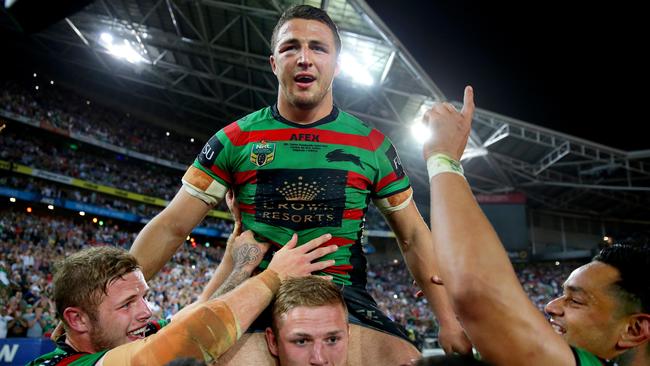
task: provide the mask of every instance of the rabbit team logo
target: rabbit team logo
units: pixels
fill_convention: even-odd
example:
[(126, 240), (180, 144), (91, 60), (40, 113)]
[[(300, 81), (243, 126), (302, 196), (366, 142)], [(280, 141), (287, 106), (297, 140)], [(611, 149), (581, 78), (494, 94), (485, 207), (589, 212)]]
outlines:
[(276, 143), (270, 143), (265, 141), (261, 141), (261, 142), (253, 144), (251, 148), (250, 161), (252, 163), (259, 167), (261, 167), (270, 163), (274, 160), (275, 155)]

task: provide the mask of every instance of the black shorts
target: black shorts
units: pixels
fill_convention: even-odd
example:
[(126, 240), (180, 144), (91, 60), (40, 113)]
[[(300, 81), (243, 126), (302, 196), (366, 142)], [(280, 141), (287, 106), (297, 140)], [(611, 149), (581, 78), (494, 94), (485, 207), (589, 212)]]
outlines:
[[(415, 346), (415, 344), (408, 337), (404, 328), (399, 324), (393, 321), (384, 314), (379, 308), (377, 304), (370, 294), (361, 286), (342, 286), (340, 287), (348, 309), (348, 317), (350, 324), (354, 324), (386, 333), (398, 337), (407, 341)], [(264, 332), (266, 328), (271, 326), (272, 312), (271, 306), (268, 306), (263, 312), (253, 323), (245, 333), (249, 333)]]

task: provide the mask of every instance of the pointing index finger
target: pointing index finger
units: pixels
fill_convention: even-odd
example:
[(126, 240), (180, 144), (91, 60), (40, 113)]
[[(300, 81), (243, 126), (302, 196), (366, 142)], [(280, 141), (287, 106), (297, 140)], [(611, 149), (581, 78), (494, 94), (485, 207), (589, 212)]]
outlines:
[(461, 112), (464, 116), (469, 116), (473, 115), (475, 107), (474, 100), (474, 94), (473, 89), (470, 85), (466, 86), (464, 91), (463, 106)]

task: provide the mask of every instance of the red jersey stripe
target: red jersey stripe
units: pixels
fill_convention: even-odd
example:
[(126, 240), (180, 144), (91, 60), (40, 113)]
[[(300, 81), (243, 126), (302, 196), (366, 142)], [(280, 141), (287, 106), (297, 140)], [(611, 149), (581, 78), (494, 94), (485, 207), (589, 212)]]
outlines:
[(332, 266), (327, 268), (322, 271), (326, 273), (341, 274), (348, 274), (349, 271), (353, 268), (352, 265), (339, 265), (337, 266)]
[(242, 212), (250, 214), (254, 214), (255, 212), (255, 206), (252, 204), (237, 203), (241, 212)]
[(385, 187), (389, 184), (397, 180), (397, 176), (395, 172), (392, 172), (380, 180), (378, 184), (377, 183), (376, 191), (379, 192)]
[(79, 353), (67, 357), (61, 361), (56, 364), (58, 366), (66, 366), (77, 360), (82, 357), (86, 355), (88, 355), (88, 353)]
[(351, 171), (348, 172), (347, 181), (347, 185), (348, 187), (352, 187), (357, 189), (366, 190), (371, 185), (371, 181), (365, 176), (361, 174)]
[(257, 171), (255, 170), (249, 170), (251, 171), (235, 172), (234, 175), (234, 183), (235, 185), (256, 184), (257, 182), (256, 175)]
[(308, 128), (304, 129), (292, 128), (256, 131), (242, 131), (236, 123), (228, 126), (223, 130), (234, 146), (241, 146), (253, 142), (267, 141), (271, 142), (282, 141), (310, 141), (333, 144), (352, 146), (375, 152), (385, 137), (378, 131), (374, 130), (367, 136), (324, 130), (316, 128)]
[(363, 210), (361, 209), (347, 209), (349, 210), (344, 210), (343, 215), (343, 219), (356, 220), (360, 220), (363, 216)]
[(355, 243), (355, 240), (349, 239), (350, 238), (338, 237), (332, 237), (330, 240), (325, 243), (321, 245), (321, 247), (333, 245), (341, 246)]
[(230, 174), (220, 169), (215, 165), (214, 165), (210, 167), (210, 169), (211, 171), (226, 182), (226, 183), (231, 184), (232, 182), (232, 178), (231, 180)]

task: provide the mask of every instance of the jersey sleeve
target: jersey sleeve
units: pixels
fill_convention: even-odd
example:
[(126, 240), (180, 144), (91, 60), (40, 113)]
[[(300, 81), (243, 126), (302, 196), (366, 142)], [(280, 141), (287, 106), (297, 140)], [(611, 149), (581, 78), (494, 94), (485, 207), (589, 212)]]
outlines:
[(230, 187), (232, 182), (231, 174), (232, 166), (230, 159), (232, 155), (232, 144), (229, 137), (226, 132), (231, 126), (238, 122), (236, 122), (218, 132), (208, 140), (182, 178), (183, 187), (189, 194), (200, 199), (210, 206), (214, 206), (221, 201)]
[(378, 174), (373, 186), (373, 191), (371, 195), (373, 202), (382, 213), (393, 212), (406, 207), (412, 198), (412, 192), (409, 179), (404, 170), (396, 149), (388, 137), (384, 137), (383, 141), (375, 153)]

